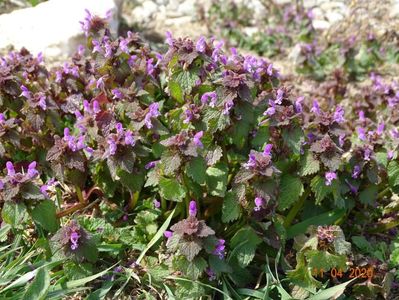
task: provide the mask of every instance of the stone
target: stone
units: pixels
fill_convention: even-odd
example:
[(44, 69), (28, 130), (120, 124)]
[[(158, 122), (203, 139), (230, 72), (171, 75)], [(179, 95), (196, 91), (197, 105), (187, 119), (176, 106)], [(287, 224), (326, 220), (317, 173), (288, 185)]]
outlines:
[(150, 20), (153, 15), (157, 12), (157, 4), (152, 1), (148, 0), (144, 1), (141, 5), (134, 8), (132, 13), (135, 18), (135, 22), (146, 22)]
[(86, 16), (85, 9), (87, 9), (93, 14), (105, 17), (108, 11), (110, 12), (110, 28), (112, 33), (116, 34), (119, 26), (119, 9), (123, 0), (67, 0), (50, 0), (33, 7), (16, 10), (8, 14), (0, 15), (0, 50), (12, 45), (17, 50), (24, 47), (34, 54), (43, 53), (45, 58), (61, 60), (75, 52), (78, 45), (84, 42), (84, 35), (79, 22), (83, 20)]

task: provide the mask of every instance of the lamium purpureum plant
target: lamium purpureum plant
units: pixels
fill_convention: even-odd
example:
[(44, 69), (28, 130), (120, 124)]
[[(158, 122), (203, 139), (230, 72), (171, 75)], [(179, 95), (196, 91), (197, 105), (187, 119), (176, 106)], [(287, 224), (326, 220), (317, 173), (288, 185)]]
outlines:
[[(111, 36), (104, 19), (88, 14), (83, 26), (87, 37), (87, 45), (80, 47), (70, 62), (50, 70), (45, 69), (41, 56), (33, 57), (25, 48), (1, 58), (0, 73), (0, 163), (3, 167), (0, 186), (1, 219), (14, 229), (9, 234), (11, 239), (23, 231), (24, 227), (35, 228), (23, 243), (45, 249), (48, 256), (58, 256), (81, 275), (119, 267), (111, 276), (130, 276), (116, 281), (109, 289), (121, 294), (124, 287), (138, 293), (151, 285), (151, 291), (168, 289), (177, 298), (196, 298), (222, 292), (231, 297), (264, 286), (275, 299), (289, 292), (307, 297), (318, 293), (326, 281), (307, 270), (321, 267), (319, 257), (328, 263), (326, 270), (358, 263), (346, 239), (368, 232), (376, 238), (383, 232), (396, 226), (397, 207), (389, 202), (398, 192), (399, 181), (397, 111), (397, 84), (386, 82), (375, 73), (365, 92), (364, 103), (352, 105), (297, 95), (280, 81), (279, 73), (270, 61), (249, 55), (242, 55), (234, 48), (224, 51), (222, 42), (202, 37), (196, 40), (174, 37), (168, 32), (166, 40), (167, 51), (156, 53), (135, 32), (116, 38)], [(385, 208), (357, 218), (359, 224), (350, 221), (378, 203)], [(379, 285), (391, 271), (379, 267)], [(269, 281), (275, 276), (288, 278), (291, 285), (279, 280)], [(271, 272), (269, 257), (273, 258), (275, 274)], [(365, 263), (369, 266), (375, 261), (365, 257)]]

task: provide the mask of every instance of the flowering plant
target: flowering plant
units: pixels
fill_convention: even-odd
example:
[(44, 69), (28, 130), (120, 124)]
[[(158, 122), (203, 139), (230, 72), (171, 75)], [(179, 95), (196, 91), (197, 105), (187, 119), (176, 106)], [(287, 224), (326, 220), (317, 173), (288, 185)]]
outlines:
[[(358, 248), (361, 240), (352, 238), (367, 232), (374, 236), (397, 226), (399, 174), (397, 116), (398, 95), (396, 82), (387, 82), (377, 74), (371, 74), (371, 83), (363, 89), (364, 101), (349, 105), (338, 97), (342, 91), (338, 89), (330, 102), (297, 94), (284, 83), (279, 73), (268, 60), (238, 53), (237, 49), (223, 50), (223, 43), (203, 37), (194, 40), (166, 35), (167, 51), (156, 53), (136, 34), (130, 32), (124, 37), (112, 38), (103, 19), (89, 14), (82, 25), (87, 37), (87, 47), (80, 47), (70, 62), (50, 70), (45, 69), (41, 56), (34, 57), (25, 49), (0, 58), (0, 161), (3, 171), (0, 181), (1, 219), (13, 229), (8, 233), (12, 239), (22, 233), (25, 226), (36, 230), (26, 242), (44, 249), (48, 256), (57, 256), (66, 262), (65, 266), (88, 280), (96, 268), (118, 280), (100, 288), (108, 291), (119, 284), (117, 297), (127, 285), (136, 293), (142, 290), (140, 283), (156, 290), (168, 290), (178, 298), (197, 298), (216, 291), (230, 297), (238, 293), (249, 294), (263, 283), (262, 293), (274, 293), (276, 299), (290, 294), (305, 297), (322, 294), (323, 280), (308, 270), (323, 263), (326, 271), (358, 262), (347, 239), (351, 238)], [(376, 263), (379, 283), (389, 282), (390, 271)], [(269, 280), (275, 276), (286, 276), (292, 285)], [(363, 208), (374, 207), (377, 203), (382, 208), (365, 215)], [(277, 274), (271, 273), (269, 257), (273, 257)], [(365, 264), (371, 265), (375, 260), (365, 256)], [(65, 280), (76, 280), (69, 273)], [(115, 260), (121, 265), (113, 269)], [(339, 291), (343, 293), (346, 282)]]

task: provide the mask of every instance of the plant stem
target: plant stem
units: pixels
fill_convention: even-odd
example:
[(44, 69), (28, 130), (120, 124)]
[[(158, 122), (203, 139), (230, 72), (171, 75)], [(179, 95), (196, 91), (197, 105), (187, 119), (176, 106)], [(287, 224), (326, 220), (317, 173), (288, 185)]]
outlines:
[(292, 221), (294, 220), (296, 216), (303, 206), (306, 199), (310, 193), (310, 188), (309, 188), (307, 189), (306, 189), (302, 196), (300, 198), (291, 209), (285, 219), (284, 223), (284, 227), (287, 228), (291, 225)]
[(86, 201), (83, 196), (83, 194), (79, 186), (76, 185), (75, 187), (78, 199), (79, 199), (79, 202), (83, 204), (87, 202)]
[(377, 195), (377, 199), (381, 199), (382, 198), (390, 191), (390, 187), (389, 186), (387, 187)]

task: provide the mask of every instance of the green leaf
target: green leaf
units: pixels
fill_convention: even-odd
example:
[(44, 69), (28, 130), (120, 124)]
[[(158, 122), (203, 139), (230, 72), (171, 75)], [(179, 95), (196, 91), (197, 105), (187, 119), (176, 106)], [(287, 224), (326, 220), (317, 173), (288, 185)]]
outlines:
[(388, 163), (388, 159), (387, 154), (386, 152), (378, 152), (374, 155), (376, 156), (376, 161), (381, 165), (385, 167), (386, 167)]
[(132, 192), (138, 191), (142, 191), (141, 190), (144, 184), (144, 173), (140, 172), (137, 172), (129, 173), (123, 170), (119, 170), (117, 173), (120, 179), (120, 182)]
[(47, 268), (45, 267), (41, 267), (38, 271), (34, 279), (31, 284), (29, 284), (28, 288), (22, 299), (25, 300), (37, 299), (38, 300), (46, 299), (46, 297), (50, 284), (50, 276)]
[(293, 152), (295, 154), (300, 154), (301, 146), (304, 139), (303, 133), (300, 127), (296, 127), (292, 128), (291, 126), (291, 128), (283, 130), (282, 134), (284, 141)]
[(88, 260), (88, 261), (93, 263), (97, 261), (98, 257), (98, 248), (95, 241), (93, 237), (92, 237), (88, 239), (77, 248), (79, 249), (75, 252), (79, 255), (81, 255)]
[(263, 126), (258, 129), (254, 138), (250, 139), (251, 144), (253, 148), (257, 148), (259, 151), (269, 139), (270, 134), (269, 133), (269, 128), (265, 126)]
[(165, 151), (162, 156), (161, 159), (162, 164), (164, 172), (164, 174), (169, 175), (173, 175), (174, 172), (180, 167), (181, 163), (181, 158), (179, 154), (178, 153), (174, 153), (169, 151)]
[(360, 193), (359, 197), (362, 204), (367, 204), (371, 205), (376, 202), (378, 193), (378, 186), (376, 185), (371, 185), (368, 187)]
[(190, 93), (193, 87), (195, 86), (196, 82), (199, 78), (197, 69), (191, 69), (193, 70), (186, 71), (182, 70), (178, 72), (174, 73), (172, 77), (175, 82), (181, 87), (185, 94), (186, 94)]
[(192, 261), (187, 263), (186, 265), (185, 274), (190, 278), (194, 280), (197, 280), (205, 270), (206, 269), (208, 265), (205, 259), (201, 257), (197, 257)]
[(45, 229), (50, 232), (55, 232), (57, 231), (59, 227), (59, 223), (58, 219), (56, 215), (56, 207), (53, 201), (49, 200), (45, 200), (43, 201), (42, 201), (32, 210), (31, 215), (34, 221), (39, 224)]
[(42, 194), (40, 190), (36, 185), (32, 183), (27, 183), (29, 184), (24, 184), (23, 188), (21, 190), (21, 194), (23, 199), (41, 200), (45, 198), (43, 194)]
[(318, 160), (314, 158), (313, 154), (309, 151), (305, 151), (307, 152), (301, 157), (301, 165), (300, 174), (301, 176), (305, 176), (317, 173), (318, 172), (320, 168), (320, 164)]
[(345, 270), (347, 269), (346, 263), (347, 259), (345, 255), (336, 255), (332, 254), (327, 251), (311, 250), (307, 250), (309, 251), (305, 251), (305, 255), (308, 262), (308, 266), (313, 269), (322, 270), (327, 271), (333, 268)]
[(357, 278), (353, 278), (353, 279), (343, 283), (324, 290), (323, 290), (309, 298), (308, 300), (323, 300), (338, 299), (339, 296), (343, 294), (346, 288), (350, 283), (356, 279)]
[(208, 189), (211, 195), (215, 196), (224, 197), (226, 192), (228, 176), (228, 167), (223, 163), (219, 163), (212, 167), (209, 167), (206, 172), (207, 176), (206, 180)]
[(181, 254), (182, 254), (186, 257), (188, 261), (192, 261), (195, 257), (202, 249), (202, 244), (200, 240), (199, 239), (187, 240), (181, 239), (178, 247)]
[(345, 239), (344, 233), (343, 232), (341, 228), (337, 226), (337, 230), (335, 233), (335, 238), (333, 243), (334, 247), (335, 253), (342, 255), (349, 255), (351, 251), (351, 243), (347, 242)]
[(206, 180), (206, 170), (207, 166), (206, 165), (206, 161), (201, 157), (194, 157), (194, 158), (190, 160), (186, 166), (186, 171), (187, 175), (193, 179), (196, 183), (200, 184), (204, 184)]
[(293, 176), (289, 174), (285, 174), (281, 177), (280, 186), (280, 192), (278, 201), (279, 209), (284, 210), (292, 206), (299, 198), (304, 192), (304, 188), (300, 178)]
[(228, 191), (225, 196), (223, 203), (222, 210), (222, 222), (225, 223), (231, 222), (238, 219), (240, 215), (240, 204), (237, 196), (235, 192), (233, 191)]
[(168, 85), (171, 97), (178, 101), (180, 103), (184, 103), (183, 89), (182, 91), (182, 89), (177, 82), (173, 81), (169, 81)]
[(220, 110), (208, 107), (204, 109), (203, 123), (204, 122), (206, 126), (206, 130), (210, 132), (210, 133), (214, 133), (219, 130), (220, 131), (221, 131), (227, 127), (230, 123), (230, 119), (229, 119), (228, 115), (223, 114)]
[(247, 226), (241, 229), (235, 234), (231, 240), (231, 247), (234, 249), (230, 253), (229, 257), (235, 257), (241, 267), (246, 267), (254, 258), (257, 247), (262, 241), (257, 235), (255, 231), (250, 227)]
[(399, 165), (397, 161), (391, 161), (388, 165), (388, 170), (389, 183), (391, 187), (393, 187), (399, 184)]
[(161, 177), (159, 181), (160, 193), (162, 197), (168, 200), (179, 202), (181, 202), (186, 195), (186, 191), (184, 187), (175, 179)]
[(9, 224), (14, 228), (21, 224), (23, 219), (25, 218), (26, 212), (26, 207), (24, 203), (17, 203), (10, 201), (6, 201), (3, 206), (1, 214), (4, 221)]
[(139, 263), (143, 258), (148, 250), (163, 236), (163, 234), (169, 226), (170, 223), (174, 215), (175, 211), (176, 210), (173, 210), (158, 231), (151, 240), (145, 248), (141, 253), (139, 257), (137, 258), (136, 262)]
[(357, 248), (358, 248), (363, 252), (368, 253), (372, 252), (373, 248), (369, 241), (363, 236), (354, 236), (350, 239), (352, 239), (353, 244), (355, 244)]
[(320, 204), (323, 199), (329, 194), (332, 192), (331, 186), (327, 186), (325, 183), (325, 179), (317, 175), (312, 179), (310, 184), (311, 186), (311, 188), (315, 195), (316, 199), (316, 204)]
[(83, 286), (87, 283), (92, 281), (108, 273), (111, 269), (115, 268), (116, 264), (98, 273), (81, 279), (69, 281), (65, 283), (63, 289), (70, 289), (78, 287)]
[(210, 255), (209, 258), (209, 264), (211, 269), (217, 274), (226, 273), (230, 273), (232, 272), (232, 268), (228, 265), (224, 259), (220, 259), (218, 256), (214, 255)]
[(323, 213), (305, 220), (288, 228), (287, 233), (287, 239), (289, 239), (301, 234), (305, 233), (310, 225), (330, 225), (345, 215), (345, 209), (337, 209), (330, 212)]
[(304, 253), (299, 251), (296, 256), (297, 264), (294, 270), (287, 271), (287, 276), (293, 284), (297, 285), (311, 292), (315, 293), (317, 287), (321, 287), (321, 283), (314, 278), (311, 273), (312, 269), (307, 266)]
[(102, 286), (102, 287), (98, 289), (89, 295), (86, 299), (87, 300), (101, 300), (105, 298), (107, 294), (111, 289), (113, 287), (114, 283), (113, 281), (106, 281)]

